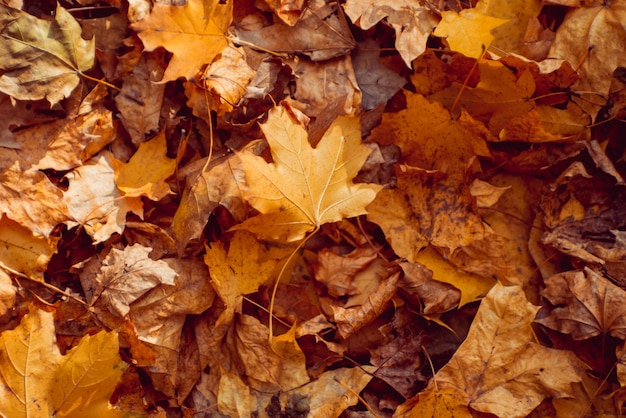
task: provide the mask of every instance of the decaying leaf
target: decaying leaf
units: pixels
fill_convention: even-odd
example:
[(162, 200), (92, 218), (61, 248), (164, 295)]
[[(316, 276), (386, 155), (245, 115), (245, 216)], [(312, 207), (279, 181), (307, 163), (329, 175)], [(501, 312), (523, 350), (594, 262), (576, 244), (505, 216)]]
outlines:
[(127, 365), (120, 358), (116, 332), (103, 332), (82, 338), (79, 344), (63, 356), (55, 342), (53, 315), (40, 310), (36, 310), (24, 316), (20, 325), (16, 329), (3, 332), (0, 338), (0, 363), (2, 367), (0, 391), (0, 410), (12, 417), (55, 416), (79, 417), (88, 415), (93, 416), (121, 416), (120, 412), (110, 408), (108, 400)]
[[(153, 288), (160, 284), (174, 285), (174, 279), (177, 273), (173, 270), (162, 260), (151, 260), (148, 255), (151, 249), (138, 244), (124, 248), (123, 252), (114, 248), (101, 263), (100, 270), (92, 272), (93, 268), (89, 268), (89, 274), (82, 274), (81, 283), (86, 293), (89, 304), (93, 305), (96, 303), (120, 317), (124, 317), (129, 311), (129, 305)], [(100, 265), (99, 260), (93, 259), (96, 267)]]
[(273, 240), (294, 241), (302, 239), (307, 233), (326, 223), (364, 214), (366, 205), (373, 200), (380, 186), (367, 184), (355, 184), (351, 181), (363, 164), (370, 150), (360, 143), (359, 122), (357, 118), (339, 117), (328, 129), (315, 149), (308, 142), (306, 132), (302, 126), (295, 122), (283, 106), (271, 109), (267, 122), (261, 125), (271, 149), (273, 163), (268, 163), (262, 158), (245, 151), (239, 154), (246, 174), (246, 185), (244, 195), (253, 207), (262, 214), (247, 220), (235, 228), (253, 231), (259, 238)]
[(626, 339), (626, 321), (623, 310), (626, 305), (626, 291), (616, 286), (593, 270), (587, 268), (582, 271), (573, 271), (557, 274), (545, 280), (546, 286), (542, 293), (555, 307), (548, 316), (537, 320), (537, 322), (566, 334), (571, 334), (575, 340), (587, 339), (603, 333), (608, 333), (620, 339)]
[(382, 1), (369, 0), (365, 1), (359, 0), (348, 0), (344, 7), (346, 14), (363, 29), (369, 29), (383, 19), (393, 27), (396, 33), (395, 45), (407, 66), (411, 67), (412, 61), (426, 50), (426, 43), (431, 32), (437, 24), (437, 19), (428, 7), (422, 1), (392, 0)]
[(395, 416), (418, 417), (449, 416), (460, 417), (471, 417), (471, 410), (493, 414), (500, 417), (525, 417), (546, 397), (573, 397), (572, 383), (580, 381), (583, 367), (573, 353), (547, 348), (535, 343), (531, 323), (539, 308), (526, 301), (523, 290), (518, 286), (505, 287), (497, 283), (483, 300), (466, 339), (452, 358), (431, 380), (427, 388), (398, 408)]
[(0, 78), (0, 90), (20, 100), (32, 100), (47, 99), (52, 105), (69, 96), (80, 81), (80, 74), (90, 69), (94, 62), (94, 40), (87, 41), (81, 38), (81, 27), (66, 9), (58, 5), (55, 11), (55, 19), (51, 21), (36, 18), (28, 13), (0, 4), (0, 26), (2, 30), (0, 38), (0, 54), (3, 58), (0, 64), (1, 73)]

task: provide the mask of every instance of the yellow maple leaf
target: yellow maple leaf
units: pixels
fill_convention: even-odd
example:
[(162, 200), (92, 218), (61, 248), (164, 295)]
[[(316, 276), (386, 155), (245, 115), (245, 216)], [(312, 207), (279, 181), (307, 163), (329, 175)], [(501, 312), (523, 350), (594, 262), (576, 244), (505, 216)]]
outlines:
[(161, 199), (171, 192), (169, 185), (164, 181), (175, 173), (176, 165), (176, 160), (167, 158), (167, 142), (163, 131), (153, 139), (147, 142), (140, 144), (139, 148), (133, 155), (128, 163), (123, 163), (113, 159), (113, 164), (115, 171), (115, 182), (118, 188), (125, 193), (126, 196), (133, 197), (145, 196), (153, 200), (157, 201)]
[(440, 37), (445, 37), (450, 48), (469, 57), (476, 58), (480, 57), (484, 50), (488, 48), (494, 39), (494, 35), (490, 32), (494, 29), (506, 23), (509, 20), (492, 17), (483, 14), (474, 9), (465, 9), (458, 13), (451, 11), (442, 11), (442, 20), (434, 31), (434, 35)]
[(210, 64), (227, 45), (227, 31), (232, 19), (232, 1), (227, 1), (223, 3), (218, 0), (189, 0), (185, 6), (167, 6), (156, 2), (149, 16), (132, 25), (137, 32), (147, 51), (151, 51), (159, 47), (163, 47), (174, 54), (163, 76), (162, 82), (172, 81), (180, 77), (193, 78), (205, 64)]
[(236, 231), (228, 249), (219, 241), (206, 248), (204, 259), (210, 271), (212, 285), (226, 306), (226, 312), (220, 316), (217, 323), (229, 323), (236, 311), (240, 311), (243, 296), (257, 291), (260, 285), (269, 280), (277, 264), (276, 260), (261, 259), (262, 246), (248, 231)]
[(109, 399), (113, 392), (127, 365), (120, 359), (118, 339), (115, 331), (99, 333), (82, 338), (78, 345), (62, 356), (55, 341), (55, 335), (53, 314), (38, 309), (24, 316), (19, 326), (13, 330), (3, 332), (0, 337), (0, 366), (2, 370), (0, 377), (0, 411), (10, 417), (45, 417), (56, 416), (71, 417), (94, 416), (118, 416), (115, 410), (109, 407)]
[(381, 186), (370, 184), (355, 184), (351, 181), (357, 174), (371, 151), (361, 143), (360, 125), (357, 117), (339, 117), (331, 125), (315, 148), (311, 148), (305, 129), (292, 118), (284, 107), (276, 107), (269, 111), (268, 121), (261, 126), (270, 146), (273, 163), (268, 163), (264, 159), (249, 152), (240, 153), (247, 185), (243, 192), (244, 196), (261, 214), (247, 220), (234, 228), (250, 230), (262, 239), (288, 241), (299, 241), (309, 232), (326, 223), (365, 214), (365, 208), (375, 197)]

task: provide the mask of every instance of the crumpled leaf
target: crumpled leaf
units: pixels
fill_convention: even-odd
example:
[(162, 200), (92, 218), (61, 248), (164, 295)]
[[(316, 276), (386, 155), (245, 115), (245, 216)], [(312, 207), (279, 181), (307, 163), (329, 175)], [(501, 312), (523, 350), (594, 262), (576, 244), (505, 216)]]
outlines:
[(0, 338), (0, 363), (3, 371), (0, 376), (0, 410), (11, 417), (56, 416), (72, 417), (95, 416), (122, 416), (109, 406), (109, 399), (127, 365), (120, 359), (117, 334), (113, 331), (83, 337), (78, 345), (62, 356), (55, 341), (55, 332), (53, 314), (40, 310), (36, 310), (25, 315), (18, 327), (13, 330), (3, 332)]
[(547, 317), (535, 321), (550, 328), (572, 336), (576, 341), (591, 338), (600, 334), (608, 333), (617, 338), (626, 339), (626, 292), (588, 267), (582, 271), (571, 271), (560, 273), (545, 279), (546, 288), (540, 292), (545, 297), (555, 306)]
[[(306, 371), (305, 358), (295, 339), (295, 328), (277, 337), (272, 338), (271, 344), (269, 338), (269, 329), (255, 318), (248, 315), (242, 315), (237, 318), (236, 325), (236, 345), (241, 363), (252, 386), (258, 385), (274, 390), (291, 390), (310, 381)], [(263, 384), (269, 384), (269, 386), (263, 386)]]
[(288, 404), (289, 399), (296, 399), (303, 404), (308, 405), (308, 416), (315, 417), (320, 417), (337, 418), (349, 407), (358, 403), (360, 399), (356, 396), (368, 384), (372, 377), (372, 373), (375, 369), (370, 366), (361, 366), (363, 367), (345, 368), (341, 368), (325, 372), (316, 380), (309, 384), (295, 390), (281, 394), (281, 400), (283, 404)]
[(435, 29), (434, 35), (440, 37), (445, 37), (451, 49), (472, 58), (479, 58), (489, 47), (495, 38), (491, 31), (508, 22), (508, 19), (503, 19), (483, 14), (478, 8), (463, 9), (460, 13), (452, 11), (445, 11), (441, 12), (442, 20)]
[(127, 213), (132, 211), (140, 216), (143, 214), (143, 205), (140, 197), (126, 197), (116, 186), (114, 180), (115, 171), (112, 165), (113, 158), (110, 153), (104, 152), (98, 156), (92, 159), (86, 164), (70, 172), (66, 176), (69, 181), (69, 187), (64, 193), (64, 201), (67, 205), (70, 213), (75, 221), (67, 222), (70, 227), (78, 225), (83, 226), (89, 235), (94, 239), (94, 243), (106, 241), (114, 233), (121, 233), (124, 228)]
[(261, 126), (269, 144), (274, 162), (269, 164), (262, 158), (245, 151), (239, 154), (246, 176), (246, 189), (242, 192), (250, 204), (262, 213), (237, 225), (235, 229), (245, 229), (255, 233), (261, 239), (292, 241), (300, 240), (309, 232), (326, 223), (364, 214), (366, 205), (373, 200), (381, 186), (369, 184), (353, 184), (351, 180), (362, 166), (370, 151), (367, 147), (361, 144), (358, 118), (339, 117), (335, 120), (316, 147), (312, 148), (307, 140), (307, 134), (303, 127), (293, 120), (284, 107), (276, 107), (269, 111), (268, 121)]
[(395, 45), (407, 66), (411, 67), (412, 61), (426, 50), (426, 44), (429, 36), (437, 24), (437, 19), (428, 7), (424, 6), (423, 2), (404, 0), (388, 0), (384, 1), (374, 0), (348, 0), (344, 6), (345, 12), (350, 18), (354, 22), (363, 29), (367, 30), (383, 19), (393, 27), (396, 33)]
[(217, 56), (227, 45), (227, 31), (232, 19), (232, 2), (222, 2), (218, 0), (203, 1), (199, 0), (189, 0), (185, 6), (171, 6), (155, 3), (149, 15), (143, 19), (133, 24), (132, 28), (137, 31), (147, 51), (152, 51), (159, 47), (163, 47), (174, 54), (161, 80), (162, 82), (173, 81), (180, 77), (191, 79), (201, 70), (204, 65), (212, 63)]
[(229, 158), (205, 169), (201, 168), (191, 173), (186, 177), (184, 191), (179, 205), (173, 218), (171, 227), (173, 235), (177, 242), (178, 252), (181, 254), (188, 243), (192, 240), (200, 237), (211, 213), (217, 206), (222, 205), (237, 219), (241, 219), (246, 210), (238, 183), (244, 180), (235, 178), (236, 173), (241, 174), (241, 170), (236, 171), (232, 168), (240, 162), (235, 158)]
[(264, 22), (255, 26), (251, 29), (243, 27), (236, 29), (237, 37), (247, 44), (260, 49), (276, 53), (301, 54), (308, 56), (312, 61), (322, 61), (346, 55), (356, 46), (348, 25), (344, 18), (337, 16), (337, 6), (322, 0), (310, 0), (306, 9), (293, 27), (281, 21), (274, 21), (272, 25)]
[(115, 172), (115, 184), (126, 196), (133, 197), (145, 196), (152, 200), (158, 201), (172, 192), (166, 181), (176, 170), (176, 160), (167, 157), (167, 143), (164, 131), (162, 131), (154, 138), (149, 141), (141, 143), (139, 148), (133, 155), (127, 164), (113, 159), (113, 165)]
[(88, 70), (93, 66), (95, 53), (94, 40), (87, 41), (81, 38), (81, 26), (64, 7), (57, 5), (54, 20), (50, 21), (36, 18), (28, 13), (0, 4), (0, 26), (2, 30), (0, 38), (0, 54), (3, 58), (0, 64), (0, 91), (21, 100), (33, 100), (46, 99), (53, 105), (71, 94), (80, 81), (80, 73)]
[(581, 381), (582, 364), (572, 352), (546, 348), (534, 342), (534, 335), (531, 326), (533, 319), (539, 308), (528, 302), (521, 287), (517, 286), (505, 287), (498, 282), (483, 300), (466, 339), (461, 345), (448, 364), (439, 370), (424, 390), (397, 409), (395, 415), (409, 418), (441, 416), (472, 417), (471, 409), (504, 417), (525, 417), (546, 397), (560, 398), (573, 396), (572, 383)]
[(136, 244), (120, 250), (113, 248), (109, 254), (101, 261), (96, 258), (94, 262), (95, 271), (88, 270), (88, 274), (81, 275), (81, 282), (89, 304), (92, 306), (97, 303), (120, 317), (124, 317), (129, 312), (131, 304), (153, 288), (161, 284), (174, 285), (177, 273), (162, 260), (153, 260), (147, 256), (152, 249)]

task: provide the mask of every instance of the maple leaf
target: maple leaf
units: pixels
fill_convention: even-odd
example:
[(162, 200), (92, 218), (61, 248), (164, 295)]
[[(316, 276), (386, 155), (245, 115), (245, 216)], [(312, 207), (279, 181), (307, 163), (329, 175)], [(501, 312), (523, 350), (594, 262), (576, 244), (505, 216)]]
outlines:
[(227, 323), (231, 321), (235, 312), (240, 312), (243, 296), (257, 291), (260, 285), (269, 280), (277, 264), (275, 260), (263, 260), (261, 244), (249, 233), (245, 231), (237, 231), (230, 243), (228, 251), (221, 242), (211, 244), (206, 250), (204, 259), (209, 269), (213, 286), (226, 306), (226, 311), (219, 317), (217, 326), (223, 322)]
[(116, 160), (112, 160), (115, 171), (115, 181), (117, 188), (124, 192), (125, 196), (134, 197), (145, 196), (152, 200), (159, 200), (171, 193), (170, 187), (165, 181), (175, 172), (176, 166), (176, 160), (167, 158), (167, 143), (165, 134), (162, 130), (156, 137), (149, 141), (141, 143), (139, 148), (133, 155), (128, 163), (123, 163)]
[(528, 303), (520, 286), (505, 287), (498, 282), (483, 300), (466, 339), (449, 362), (433, 378), (426, 389), (396, 409), (396, 415), (411, 418), (441, 416), (471, 417), (470, 407), (477, 411), (508, 417), (526, 417), (545, 397), (552, 396), (558, 398), (573, 396), (572, 383), (580, 381), (583, 369), (582, 364), (571, 352), (546, 348), (534, 342), (534, 335), (531, 326), (533, 319), (540, 307)]
[(589, 268), (585, 268), (584, 271), (571, 271), (557, 274), (545, 279), (546, 288), (541, 292), (555, 307), (547, 317), (535, 321), (565, 334), (571, 334), (573, 339), (578, 340), (588, 339), (607, 332), (616, 337), (622, 339), (626, 338), (626, 322), (624, 314), (624, 306), (626, 306), (626, 292)]
[(358, 119), (353, 117), (341, 117), (336, 119), (323, 136), (316, 148), (312, 148), (307, 139), (307, 132), (289, 114), (283, 106), (270, 109), (267, 122), (260, 125), (270, 146), (273, 163), (267, 163), (264, 159), (249, 152), (239, 153), (246, 177), (244, 196), (261, 214), (247, 220), (234, 229), (248, 229), (262, 239), (288, 241), (300, 240), (309, 232), (326, 223), (365, 214), (365, 206), (372, 201), (381, 187), (373, 184), (354, 184), (350, 181), (358, 172), (370, 152), (366, 146), (362, 145)]
[(120, 412), (110, 408), (109, 399), (126, 366), (119, 356), (118, 338), (116, 332), (103, 332), (82, 338), (77, 346), (63, 356), (56, 344), (53, 314), (38, 309), (24, 316), (19, 326), (13, 330), (3, 332), (0, 336), (0, 363), (2, 370), (0, 379), (0, 410), (11, 417), (58, 416), (76, 417), (89, 416), (121, 416)]
[(227, 45), (227, 31), (232, 19), (232, 1), (223, 2), (216, 0), (205, 1), (201, 0), (189, 0), (185, 6), (171, 6), (155, 3), (149, 16), (131, 25), (137, 32), (147, 51), (152, 51), (159, 47), (163, 47), (174, 54), (160, 82), (165, 82), (175, 80), (180, 77), (191, 79), (201, 70), (204, 65), (210, 64)]
[(0, 55), (3, 59), (0, 63), (0, 91), (22, 100), (33, 100), (46, 99), (53, 105), (69, 95), (80, 82), (80, 73), (89, 70), (93, 65), (95, 53), (94, 40), (87, 41), (81, 38), (81, 27), (68, 11), (58, 4), (52, 21), (38, 19), (28, 13), (0, 4)]
[(440, 37), (445, 37), (451, 50), (461, 53), (469, 57), (479, 58), (487, 48), (488, 49), (494, 39), (494, 35), (490, 32), (494, 29), (506, 23), (508, 20), (489, 16), (482, 13), (475, 8), (463, 9), (459, 14), (453, 11), (445, 11), (441, 12), (442, 20), (435, 29), (434, 35)]

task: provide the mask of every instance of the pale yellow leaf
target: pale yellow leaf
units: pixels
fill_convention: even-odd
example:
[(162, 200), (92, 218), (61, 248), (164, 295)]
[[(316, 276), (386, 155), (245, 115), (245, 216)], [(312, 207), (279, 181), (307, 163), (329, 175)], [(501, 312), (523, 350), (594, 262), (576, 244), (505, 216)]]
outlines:
[(312, 148), (307, 139), (307, 134), (303, 127), (293, 120), (284, 107), (276, 107), (270, 111), (268, 121), (261, 126), (270, 146), (273, 162), (269, 164), (262, 158), (247, 152), (240, 153), (247, 184), (244, 195), (253, 207), (262, 214), (247, 220), (235, 228), (249, 230), (262, 239), (289, 241), (300, 240), (309, 232), (323, 224), (367, 213), (364, 207), (372, 201), (381, 187), (377, 185), (352, 183), (352, 179), (358, 172), (370, 152), (366, 146), (362, 145), (358, 118), (338, 117), (325, 133), (316, 148)]

